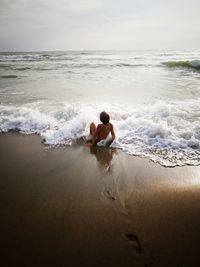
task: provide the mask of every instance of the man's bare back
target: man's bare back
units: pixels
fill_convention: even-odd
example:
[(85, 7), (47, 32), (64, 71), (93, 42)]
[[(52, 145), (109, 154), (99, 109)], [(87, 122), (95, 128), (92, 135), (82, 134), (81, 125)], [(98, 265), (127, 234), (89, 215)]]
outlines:
[(106, 112), (101, 112), (100, 117), (100, 119), (102, 123), (97, 126), (93, 123), (90, 124), (90, 133), (92, 136), (92, 141), (91, 145), (95, 145), (98, 142), (107, 138), (110, 133), (112, 137), (109, 143), (112, 143), (115, 138), (115, 134), (113, 126), (109, 121), (110, 117), (109, 116)]
[(95, 134), (96, 139), (99, 141), (103, 139), (106, 139), (110, 132), (113, 138), (114, 136), (115, 138), (114, 134), (113, 125), (110, 123), (105, 124), (107, 125), (103, 124), (98, 124)]

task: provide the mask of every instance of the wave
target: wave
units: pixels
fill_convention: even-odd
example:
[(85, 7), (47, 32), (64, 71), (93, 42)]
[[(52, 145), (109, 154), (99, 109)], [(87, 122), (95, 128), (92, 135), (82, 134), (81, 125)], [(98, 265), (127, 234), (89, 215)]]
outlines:
[(16, 106), (0, 105), (0, 132), (7, 132), (11, 130), (16, 130), (24, 134), (30, 134), (35, 133), (41, 135), (46, 145), (58, 145), (62, 144), (71, 145), (80, 138), (88, 134), (89, 123), (92, 121), (99, 123), (99, 113), (103, 110), (109, 112), (115, 129), (117, 138), (111, 146), (121, 149), (129, 154), (149, 158), (153, 161), (168, 167), (188, 165), (200, 165), (200, 99), (190, 101), (176, 101), (167, 103), (160, 101), (147, 105), (140, 106), (133, 108), (115, 105), (101, 104), (79, 104), (81, 103), (68, 104), (62, 103), (56, 104), (48, 102), (37, 102), (20, 106)]
[(143, 64), (137, 64), (123, 63), (116, 63), (118, 64), (113, 64), (112, 67), (140, 67), (145, 65)]
[(143, 57), (134, 57), (130, 56), (130, 58), (124, 57), (122, 55), (116, 58), (108, 54), (98, 54), (83, 52), (79, 52), (75, 53), (71, 52), (61, 53), (56, 52), (48, 53), (43, 53), (39, 52), (37, 53), (0, 53), (0, 61), (2, 66), (2, 63), (23, 62), (36, 62), (34, 61), (43, 62), (56, 61), (66, 62), (69, 67), (82, 67), (119, 67), (133, 67), (141, 65), (139, 64), (135, 64), (137, 60), (144, 59)]
[(66, 64), (65, 67), (72, 68), (132, 68), (146, 66), (143, 64), (134, 64), (126, 63), (120, 62), (122, 63), (113, 63), (115, 64), (111, 63), (78, 63)]
[(191, 61), (173, 61), (163, 62), (162, 64), (170, 68), (187, 68), (199, 71), (200, 69), (200, 60), (193, 60)]
[(8, 55), (0, 55), (0, 62), (13, 62), (30, 61), (39, 61), (43, 60), (44, 57), (42, 55), (36, 54), (12, 54)]
[[(29, 64), (29, 62), (33, 62), (37, 61), (42, 63), (49, 64), (53, 61), (59, 63), (54, 68), (61, 68), (65, 67), (70, 68), (123, 68), (131, 68), (140, 67), (146, 65), (136, 62), (132, 62), (124, 61), (123, 59), (119, 60), (112, 59), (107, 57), (96, 57), (92, 56), (86, 58), (75, 55), (70, 55), (66, 54), (62, 55), (56, 54), (47, 55), (43, 54), (22, 54), (18, 55), (14, 54), (9, 55), (0, 55), (0, 62), (4, 63), (6, 62), (11, 65), (0, 65), (3, 68), (16, 70), (23, 71), (31, 69), (36, 70), (49, 70), (49, 67), (45, 68), (41, 68), (41, 66), (37, 66), (34, 64)], [(18, 66), (17, 64), (21, 62), (27, 62), (28, 66)], [(17, 63), (15, 65), (9, 63)], [(86, 55), (85, 53), (80, 55)]]
[(0, 78), (6, 78), (4, 79), (13, 78), (18, 78), (18, 76), (16, 75), (2, 75), (4, 76), (0, 76)]
[(15, 70), (21, 71), (30, 70), (32, 68), (30, 67), (20, 67), (18, 68), (12, 68)]
[(1, 69), (6, 68), (10, 68), (10, 66), (6, 64), (0, 64), (0, 68), (3, 68)]
[(0, 54), (0, 62), (21, 62), (43, 61), (57, 61), (61, 60), (64, 61), (79, 60), (81, 55), (80, 56), (71, 54), (61, 54), (57, 53), (47, 54), (36, 53), (30, 54), (12, 54), (14, 53), (9, 54), (5, 53), (7, 54)]

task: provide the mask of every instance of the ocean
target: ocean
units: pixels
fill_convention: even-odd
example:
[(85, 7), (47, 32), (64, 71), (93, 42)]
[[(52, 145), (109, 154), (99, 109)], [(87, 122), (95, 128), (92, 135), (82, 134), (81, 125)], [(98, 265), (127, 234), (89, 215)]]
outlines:
[(79, 51), (57, 52), (15, 52), (0, 53), (0, 132), (17, 131), (22, 134), (39, 134), (43, 142), (51, 147), (59, 145), (72, 145), (88, 134), (90, 122), (99, 123), (99, 113), (104, 110), (109, 113), (116, 132), (116, 139), (111, 146), (117, 148), (129, 154), (147, 158), (164, 166), (169, 167), (200, 164), (200, 50), (184, 51), (165, 51), (151, 50), (141, 51)]

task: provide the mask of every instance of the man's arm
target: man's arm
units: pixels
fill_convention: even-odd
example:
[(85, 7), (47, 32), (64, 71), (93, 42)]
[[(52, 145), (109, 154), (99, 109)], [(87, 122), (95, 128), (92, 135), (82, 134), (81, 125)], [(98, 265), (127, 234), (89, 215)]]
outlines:
[(94, 146), (95, 145), (98, 134), (99, 130), (99, 125), (98, 125), (96, 130), (92, 138), (92, 141), (91, 146)]

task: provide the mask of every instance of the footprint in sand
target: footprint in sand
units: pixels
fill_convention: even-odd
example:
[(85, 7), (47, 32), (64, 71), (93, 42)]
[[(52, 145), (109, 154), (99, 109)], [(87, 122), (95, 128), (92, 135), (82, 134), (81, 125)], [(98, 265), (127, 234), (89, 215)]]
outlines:
[(143, 248), (142, 248), (140, 240), (137, 235), (136, 235), (132, 233), (128, 233), (127, 235), (126, 233), (126, 238), (132, 243), (134, 243), (137, 247), (136, 246), (136, 251), (140, 254), (142, 254), (142, 258), (144, 262), (144, 266), (147, 267), (152, 267), (154, 265), (155, 259), (151, 252), (152, 251), (147, 250)]
[(142, 249), (141, 244), (139, 239), (135, 234), (129, 233), (127, 234), (126, 235), (127, 239), (131, 242), (133, 242), (137, 244), (137, 249), (136, 249), (138, 253), (142, 253)]
[(106, 191), (101, 193), (107, 198), (111, 200), (115, 200), (118, 198), (116, 196), (112, 195), (112, 192), (111, 194), (110, 190), (106, 190)]
[(110, 172), (110, 165), (106, 164), (104, 166), (104, 172), (106, 173)]

